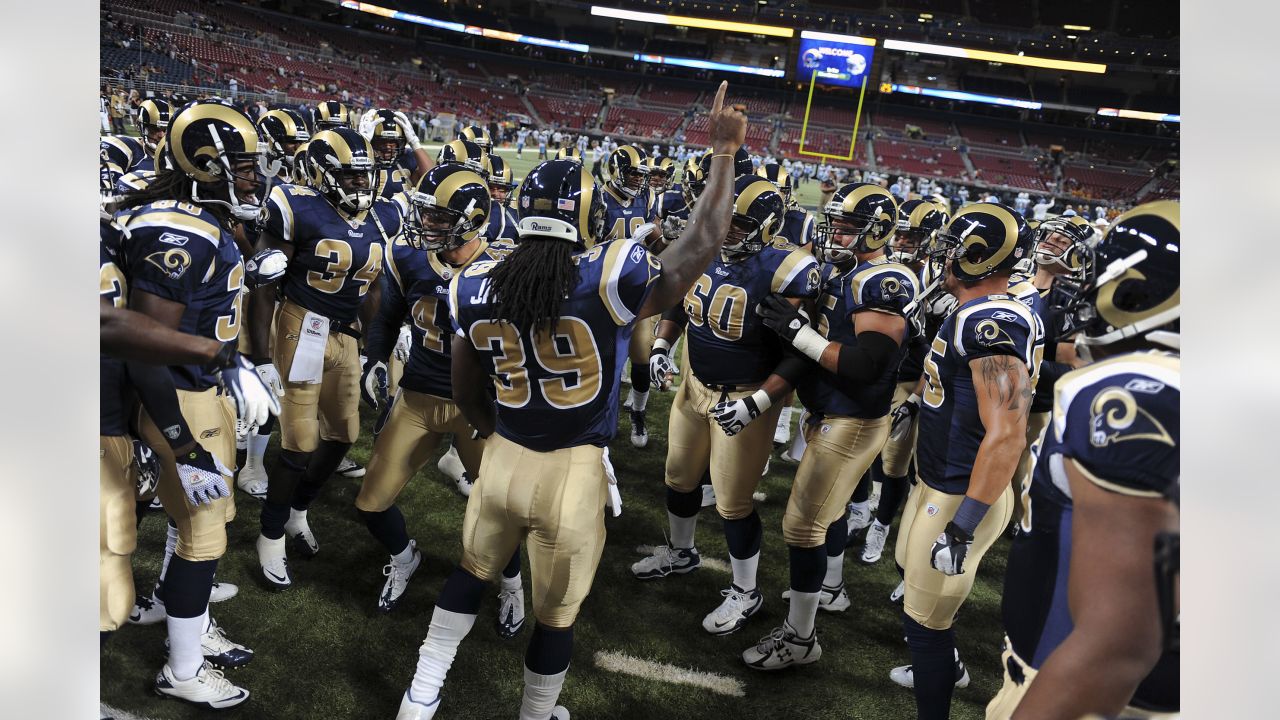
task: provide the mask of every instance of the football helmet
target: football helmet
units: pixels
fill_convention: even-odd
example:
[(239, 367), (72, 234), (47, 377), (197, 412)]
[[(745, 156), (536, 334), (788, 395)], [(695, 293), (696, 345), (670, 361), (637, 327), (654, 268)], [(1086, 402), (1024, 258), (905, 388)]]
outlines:
[(607, 169), (609, 187), (627, 199), (633, 199), (645, 188), (650, 168), (647, 162), (648, 157), (644, 149), (638, 146), (628, 144), (620, 146), (609, 155)]
[(769, 180), (778, 188), (788, 209), (798, 206), (798, 204), (794, 197), (794, 185), (789, 173), (784, 167), (775, 163), (764, 163), (757, 168), (756, 174)]
[(293, 161), (291, 166), (292, 183), (300, 185), (310, 185), (310, 173), (307, 163), (307, 154), (309, 142), (305, 142), (298, 145), (292, 157)]
[(781, 226), (785, 209), (783, 198), (773, 183), (754, 175), (745, 175), (735, 179), (733, 215), (730, 228), (722, 249), (725, 254), (732, 257), (739, 257), (757, 253), (773, 241), (774, 234)]
[(304, 120), (300, 114), (290, 109), (275, 109), (266, 112), (259, 119), (257, 125), (261, 139), (267, 146), (271, 159), (280, 161), (289, 169), (291, 174), (295, 167), (297, 149), (311, 138)]
[[(1087, 219), (1080, 216), (1060, 216), (1037, 224), (1034, 228), (1034, 258), (1036, 265), (1057, 269), (1070, 278), (1077, 281), (1083, 279), (1085, 258), (1090, 248), (1096, 241), (1097, 232)], [(1046, 241), (1051, 239), (1060, 249), (1051, 248)]]
[(556, 159), (570, 160), (575, 162), (582, 163), (582, 158), (581, 154), (577, 148), (573, 146), (561, 147), (556, 153), (555, 158)]
[[(824, 221), (815, 228), (815, 246), (818, 258), (823, 262), (843, 263), (853, 259), (857, 253), (874, 252), (884, 247), (896, 228), (898, 213), (897, 200), (885, 189), (872, 183), (849, 183), (838, 189), (823, 210)], [(852, 236), (853, 240), (846, 245), (838, 238)]]
[(1032, 232), (1022, 216), (1004, 204), (983, 202), (967, 205), (957, 212), (943, 230), (938, 233), (929, 255), (942, 261), (943, 272), (965, 283), (973, 283), (997, 273), (1011, 273), (1022, 259), (1031, 255)]
[(936, 235), (948, 222), (949, 214), (942, 208), (930, 200), (914, 199), (905, 202), (898, 206), (898, 211), (895, 234), (890, 243), (893, 261), (906, 264), (923, 261)]
[(515, 187), (512, 169), (499, 155), (485, 155), (485, 164), (490, 196), (504, 206), (508, 206), (511, 199), (511, 194)]
[(481, 126), (474, 125), (461, 129), (458, 134), (458, 139), (473, 142), (485, 153), (489, 153), (493, 147), (492, 139), (487, 130)]
[(469, 140), (458, 139), (444, 144), (437, 155), (437, 164), (444, 164), (454, 163), (463, 165), (484, 177), (488, 176), (484, 160), (486, 154), (479, 145)]
[(705, 187), (706, 177), (699, 158), (690, 156), (683, 169), (681, 192), (686, 204), (689, 208), (693, 207), (694, 203)]
[(394, 167), (401, 153), (407, 144), (408, 140), (403, 130), (397, 122), (394, 111), (386, 109), (378, 109), (369, 121), (370, 136), (368, 136), (375, 153), (375, 161), (379, 168), (390, 169)]
[(308, 142), (306, 164), (311, 186), (315, 188), (339, 209), (353, 213), (367, 210), (372, 207), (374, 199), (374, 169), (373, 150), (370, 142), (356, 131), (348, 127), (341, 127), (334, 129), (320, 131)]
[(652, 156), (647, 159), (646, 163), (649, 168), (649, 186), (656, 192), (664, 192), (671, 189), (674, 180), (675, 164), (673, 158)]
[[(279, 171), (279, 163), (268, 165), (265, 148), (251, 120), (241, 111), (215, 101), (197, 101), (186, 106), (172, 118), (166, 133), (165, 144), (175, 170), (182, 173), (193, 181), (191, 202), (225, 207), (239, 220), (252, 222), (261, 219), (265, 210), (264, 203), (272, 180)], [(252, 186), (253, 190), (237, 189), (237, 182)]]
[(606, 215), (605, 205), (600, 192), (589, 172), (582, 164), (566, 160), (553, 160), (540, 163), (524, 178), (519, 188), (517, 205), (518, 229), (522, 242), (532, 240), (563, 240), (571, 242), (580, 250), (590, 249), (603, 238)]
[(1089, 347), (1106, 345), (1137, 337), (1144, 337), (1148, 342), (1180, 350), (1180, 206), (1177, 201), (1161, 200), (1140, 205), (1119, 216), (1091, 252), (1085, 254), (1082, 288), (1078, 296), (1065, 307), (1063, 337), (1079, 332), (1076, 341), (1077, 348), (1087, 359)]
[(347, 106), (340, 102), (331, 100), (319, 103), (313, 110), (313, 127), (317, 133), (323, 130), (344, 127), (351, 127), (351, 116)]
[(157, 98), (150, 98), (140, 103), (137, 115), (141, 138), (147, 150), (153, 157), (156, 155), (157, 145), (163, 139), (170, 122), (172, 109), (167, 101)]
[(465, 167), (455, 164), (434, 166), (419, 182), (416, 189), (407, 193), (408, 207), (404, 231), (405, 240), (413, 248), (435, 252), (457, 248), (479, 237), (488, 219), (491, 205), (488, 185), (480, 175)]

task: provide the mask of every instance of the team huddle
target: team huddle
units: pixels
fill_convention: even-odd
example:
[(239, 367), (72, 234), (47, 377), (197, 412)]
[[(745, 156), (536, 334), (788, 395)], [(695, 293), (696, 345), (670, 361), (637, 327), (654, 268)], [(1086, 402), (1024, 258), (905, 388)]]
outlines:
[[(863, 563), (879, 562), (893, 523), (907, 665), (886, 670), (897, 684), (913, 688), (920, 719), (948, 718), (953, 690), (970, 682), (952, 630), (988, 549), (1013, 531), (1002, 597), (1004, 685), (986, 709), (990, 718), (1170, 717), (1178, 711), (1177, 511), (1179, 463), (1179, 207), (1172, 200), (1143, 204), (1120, 216), (1104, 234), (1075, 216), (1030, 223), (1006, 205), (898, 198), (876, 183), (844, 184), (816, 217), (798, 205), (788, 171), (773, 163), (755, 168), (744, 146), (748, 118), (725, 102), (722, 82), (709, 114), (710, 149), (683, 165), (626, 144), (609, 154), (606, 182), (598, 184), (574, 147), (534, 167), (518, 185), (483, 129), (470, 126), (430, 157), (403, 112), (378, 108), (357, 118), (338, 102), (321, 103), (310, 118), (283, 108), (256, 121), (218, 100), (142, 103), (139, 138), (109, 135), (101, 141), (101, 619), (102, 642), (125, 623), (167, 623), (169, 656), (155, 678), (155, 692), (215, 710), (242, 705), (250, 694), (222, 673), (254, 659), (209, 613), (237, 590), (215, 576), (235, 511), (234, 487), (262, 501), (256, 551), (264, 584), (285, 592), (294, 584), (289, 555), (315, 555), (324, 534), (311, 529), (307, 512), (335, 471), (363, 476), (355, 509), (390, 557), (370, 595), (380, 612), (394, 612), (423, 559), (396, 499), (447, 439), (441, 465), (467, 497), (460, 557), (437, 599), (397, 720), (434, 718), (450, 667), (491, 583), (499, 583), (498, 633), (512, 639), (526, 622), (522, 551), (529, 564), (533, 626), (525, 658), (521, 720), (569, 719), (559, 700), (572, 653), (575, 619), (588, 596), (605, 544), (605, 509), (622, 505), (608, 451), (625, 409), (631, 444), (648, 447), (648, 398), (677, 384), (667, 420), (665, 541), (630, 568), (638, 582), (673, 582), (702, 565), (694, 540), (699, 511), (712, 504), (722, 519), (733, 578), (718, 603), (694, 599), (705, 632), (724, 636), (744, 628), (765, 603), (756, 575), (766, 534), (754, 498), (778, 433), (789, 431), (794, 398), (804, 407), (787, 455), (798, 462), (780, 530), (791, 568), (785, 622), (740, 652), (745, 666), (767, 672), (820, 661), (817, 613), (850, 608), (842, 571), (849, 540)], [(169, 519), (164, 564), (152, 591), (136, 594), (130, 562), (142, 513), (156, 498)], [(367, 469), (345, 458), (359, 434), (361, 404), (377, 416)], [(281, 448), (268, 468), (263, 455), (274, 431)]]

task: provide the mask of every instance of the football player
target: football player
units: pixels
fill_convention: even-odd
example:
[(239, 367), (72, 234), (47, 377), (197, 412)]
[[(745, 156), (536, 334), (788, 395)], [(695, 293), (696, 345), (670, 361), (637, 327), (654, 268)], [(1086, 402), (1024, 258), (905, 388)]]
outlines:
[(515, 187), (512, 170), (509, 164), (498, 155), (486, 155), (485, 159), (491, 203), (488, 212), (488, 224), (484, 231), (485, 239), (491, 243), (501, 240), (508, 246), (518, 243), (517, 221), (514, 213), (510, 208), (511, 194)]
[[(842, 579), (843, 551), (831, 558), (826, 550), (829, 543), (842, 550), (847, 532), (839, 522), (846, 512), (844, 504), (885, 444), (890, 428), (889, 414), (897, 368), (912, 329), (909, 317), (917, 299), (916, 277), (908, 267), (888, 260), (884, 249), (896, 226), (897, 203), (886, 190), (868, 183), (851, 183), (839, 189), (823, 211), (826, 221), (817, 231), (815, 247), (822, 264), (822, 289), (813, 306), (816, 330), (784, 296), (769, 295), (758, 310), (765, 325), (813, 363), (797, 382), (798, 394), (814, 419), (805, 429), (808, 445), (797, 471), (783, 520), (783, 537), (789, 547), (791, 574), (788, 617), (783, 624), (743, 653), (744, 662), (754, 669), (771, 670), (818, 661), (822, 652), (816, 638), (815, 623), (818, 607), (833, 611), (845, 610), (850, 604)], [(717, 405), (715, 410), (726, 434), (737, 433), (757, 416), (755, 397)], [(783, 387), (768, 397), (771, 402), (791, 389)]]
[(269, 216), (257, 242), (259, 249), (279, 249), (289, 258), (288, 269), (279, 287), (284, 300), (275, 308), (273, 288), (256, 291), (251, 298), (251, 335), (258, 368), (283, 398), (280, 420), (281, 445), (260, 517), (262, 531), (256, 546), (263, 575), (270, 587), (283, 590), (293, 583), (284, 548), (286, 531), (306, 557), (316, 554), (319, 546), (307, 522), (307, 510), (329, 476), (336, 471), (359, 432), (359, 326), (367, 326), (377, 303), (365, 302), (366, 293), (377, 284), (387, 246), (400, 233), (401, 217), (396, 205), (373, 194), (374, 157), (371, 143), (349, 127), (318, 132), (308, 143), (307, 168), (311, 174), (312, 186), (282, 185), (273, 189), (267, 202)]
[[(486, 476), (469, 498), (464, 522), (462, 559), (445, 584), (435, 608), (411, 686), (402, 699), (397, 720), (425, 720), (435, 716), (444, 679), (460, 643), (474, 623), (486, 582), (492, 580), (524, 537), (528, 535), (536, 623), (525, 659), (525, 687), (519, 716), (535, 720), (568, 719), (568, 712), (556, 704), (570, 662), (575, 618), (591, 584), (604, 542), (603, 508), (608, 494), (603, 461), (605, 447), (616, 431), (622, 341), (635, 319), (652, 315), (677, 303), (722, 243), (729, 224), (731, 173), (727, 159), (745, 136), (746, 116), (722, 106), (727, 83), (721, 83), (711, 109), (710, 133), (719, 161), (712, 164), (703, 209), (695, 212), (683, 241), (670, 250), (666, 267), (636, 242), (625, 238), (605, 245), (600, 193), (583, 164), (550, 160), (531, 171), (520, 187), (521, 246), (500, 264), (477, 263), (451, 282), (453, 320), (458, 333), (453, 349), (453, 393), (465, 416), (484, 438)], [(482, 383), (491, 376), (496, 405)]]
[[(637, 237), (636, 233), (646, 224), (655, 221), (657, 216), (657, 202), (648, 182), (650, 167), (645, 151), (639, 145), (621, 145), (609, 155), (607, 163), (608, 180), (605, 185), (603, 196), (606, 214), (605, 240), (636, 239), (647, 246), (657, 233), (652, 230), (643, 237)], [(645, 448), (648, 442), (646, 409), (650, 385), (648, 357), (657, 318), (643, 318), (637, 322), (631, 338), (629, 352), (631, 389), (623, 406), (629, 410), (631, 425), (630, 443), (637, 448)]]
[[(780, 407), (769, 399), (774, 390), (784, 388), (783, 344), (763, 323), (756, 306), (773, 292), (798, 300), (816, 297), (820, 287), (820, 271), (811, 253), (773, 240), (786, 206), (771, 182), (747, 172), (735, 180), (732, 226), (721, 253), (707, 265), (680, 307), (665, 314), (654, 347), (667, 351), (685, 323), (688, 327), (687, 350), (690, 371), (674, 398), (669, 420), (667, 461), (665, 469), (670, 540), (630, 568), (639, 579), (650, 579), (691, 572), (701, 564), (694, 542), (698, 510), (701, 506), (700, 480), (708, 467), (731, 558), (733, 580), (720, 605), (703, 618), (702, 627), (708, 632), (720, 636), (737, 630), (762, 607), (763, 599), (755, 584), (763, 529), (752, 498), (772, 449), (771, 439)], [(717, 426), (724, 406), (738, 400), (762, 419), (730, 437)], [(695, 211), (708, 201), (700, 196)]]
[(390, 199), (402, 192), (408, 187), (417, 184), (433, 163), (404, 112), (385, 109), (377, 109), (367, 112), (361, 121), (360, 133), (373, 145), (377, 167), (375, 186), (378, 196)]
[(583, 161), (581, 153), (577, 147), (569, 146), (558, 149), (555, 155), (555, 159), (560, 159), (569, 160), (581, 164)]
[(933, 254), (942, 261), (942, 287), (955, 297), (956, 308), (943, 322), (924, 362), (926, 380), (922, 400), (916, 458), (920, 480), (911, 491), (895, 548), (905, 570), (904, 631), (913, 664), (892, 670), (894, 681), (914, 687), (918, 717), (927, 720), (948, 717), (954, 684), (968, 681), (956, 651), (952, 625), (973, 584), (980, 561), (1006, 527), (1013, 511), (1011, 480), (1026, 443), (1026, 424), (1043, 350), (1044, 331), (1039, 316), (1007, 293), (1014, 266), (1031, 252), (1032, 234), (1020, 214), (997, 203), (975, 203), (960, 209), (936, 239)]
[(441, 146), (436, 159), (437, 164), (455, 163), (463, 165), (480, 175), (487, 180), (489, 166), (485, 162), (486, 152), (477, 144), (469, 140), (458, 139), (448, 142)]
[(297, 174), (296, 157), (298, 151), (310, 138), (310, 133), (302, 116), (295, 110), (285, 108), (266, 111), (258, 120), (257, 125), (260, 136), (267, 146), (271, 161), (280, 160), (281, 170), (278, 180), (285, 183), (293, 181)]
[(987, 707), (986, 718), (1077, 718), (1087, 713), (1129, 717), (1175, 717), (1179, 709), (1179, 667), (1176, 586), (1158, 584), (1151, 571), (1178, 524), (1180, 413), (1180, 210), (1175, 200), (1143, 204), (1118, 217), (1092, 252), (1081, 256), (1082, 292), (1064, 308), (1064, 334), (1077, 333), (1076, 346), (1087, 365), (1063, 376), (1055, 387), (1053, 418), (1038, 446), (1034, 472), (1022, 487), (1023, 517), (1008, 558), (1002, 606), (1005, 631), (1004, 686)]
[[(265, 163), (265, 150), (251, 121), (243, 113), (213, 101), (190, 104), (173, 118), (165, 138), (175, 169), (163, 171), (146, 189), (126, 197), (116, 219), (127, 239), (120, 242), (122, 261), (129, 276), (129, 307), (167, 326), (229, 343), (236, 340), (242, 323), (241, 288), (246, 280), (244, 262), (230, 231), (233, 222), (255, 222), (263, 216), (263, 197), (276, 170)], [(219, 379), (205, 366), (173, 366), (171, 370), (179, 413), (190, 428), (187, 434), (145, 411), (139, 420), (141, 436), (161, 460), (159, 496), (175, 527), (175, 552), (161, 576), (169, 639), (169, 659), (156, 678), (156, 692), (215, 709), (237, 706), (249, 698), (249, 692), (225, 679), (205, 657), (213, 652), (224, 666), (244, 665), (253, 657), (251, 651), (226, 639), (207, 613), (217, 560), (226, 549), (226, 524), (235, 516), (234, 501), (227, 486), (234, 462), (235, 416), (229, 400), (218, 393)]]
[(773, 182), (783, 196), (787, 208), (779, 235), (783, 239), (792, 244), (801, 247), (809, 247), (814, 240), (815, 222), (814, 216), (800, 206), (794, 195), (794, 182), (786, 169), (775, 163), (764, 163), (758, 167), (757, 174)]
[(346, 105), (338, 101), (329, 100), (320, 103), (312, 110), (312, 127), (315, 134), (323, 130), (330, 130), (344, 127), (348, 128), (352, 127), (350, 112)]
[[(650, 186), (657, 195), (657, 218), (660, 223), (661, 238), (650, 245), (659, 251), (676, 240), (686, 225), (691, 207), (684, 196), (683, 183), (673, 183), (675, 166), (671, 158), (661, 158), (662, 164), (671, 163), (669, 174), (662, 189), (655, 188), (655, 174), (652, 170)], [(690, 158), (683, 170), (684, 178), (690, 178), (699, 173), (700, 170), (696, 159)]]
[(146, 99), (139, 105), (138, 120), (141, 135), (137, 138), (121, 135), (103, 137), (100, 142), (100, 189), (105, 198), (117, 193), (117, 181), (126, 174), (137, 171), (154, 172), (157, 147), (163, 140), (170, 120), (171, 109), (168, 103), (161, 99)]
[(473, 125), (464, 128), (459, 131), (457, 139), (462, 140), (469, 141), (477, 145), (483, 153), (488, 154), (492, 152), (493, 144), (491, 136), (483, 126)]
[[(931, 339), (936, 334), (937, 326), (924, 327), (923, 293), (918, 293), (916, 305), (911, 314), (916, 330), (908, 338), (907, 351), (898, 369), (892, 403), (894, 410), (890, 435), (882, 452), (878, 468), (873, 463), (872, 474), (880, 482), (881, 492), (874, 520), (868, 528), (858, 560), (866, 564), (873, 564), (879, 561), (893, 521), (906, 498), (909, 487), (908, 475), (916, 444), (919, 401), (924, 361)], [(927, 284), (925, 265), (927, 253), (937, 234), (948, 222), (949, 214), (929, 200), (907, 200), (899, 206), (896, 231), (891, 242), (891, 259), (912, 269), (918, 291), (922, 291)]]

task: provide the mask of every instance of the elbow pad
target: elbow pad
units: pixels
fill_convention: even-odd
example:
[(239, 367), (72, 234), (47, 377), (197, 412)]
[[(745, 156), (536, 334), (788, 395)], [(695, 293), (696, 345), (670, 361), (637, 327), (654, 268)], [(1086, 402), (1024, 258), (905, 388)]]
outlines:
[(888, 368), (899, 348), (899, 344), (888, 336), (878, 332), (868, 331), (857, 335), (857, 346), (842, 344), (837, 363), (837, 374), (842, 378), (863, 384), (869, 384), (881, 377)]

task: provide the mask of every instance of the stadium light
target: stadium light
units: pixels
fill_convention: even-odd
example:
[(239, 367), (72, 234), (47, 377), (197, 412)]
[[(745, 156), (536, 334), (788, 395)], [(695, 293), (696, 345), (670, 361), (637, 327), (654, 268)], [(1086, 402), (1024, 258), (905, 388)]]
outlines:
[(1070, 24), (1066, 24), (1062, 26), (1064, 30), (1088, 32), (1091, 31), (1091, 27), (1087, 26)]
[(355, 0), (340, 0), (341, 7), (412, 23), (434, 27), (439, 29), (519, 43), (586, 53), (592, 49), (586, 44), (543, 38), (442, 20), (399, 11)]
[(928, 88), (924, 88), (917, 86), (893, 84), (881, 84), (880, 90), (882, 93), (893, 92), (942, 98), (952, 100), (964, 101), (1028, 109), (1041, 109), (1043, 104), (1037, 101), (1008, 98), (951, 90)]
[(694, 17), (634, 11), (593, 5), (591, 11), (592, 15), (630, 21), (679, 26), (790, 38), (794, 36), (794, 30), (786, 27), (740, 22), (726, 21)]
[(737, 65), (697, 59), (648, 54), (633, 54), (632, 59), (648, 63), (678, 66), (710, 70), (715, 70), (771, 77), (782, 77), (786, 74), (784, 70), (750, 66)]
[(870, 46), (874, 47), (878, 41), (872, 38), (823, 32), (806, 30), (801, 32), (801, 38), (829, 42), (862, 45)]
[(1106, 64), (1063, 60), (940, 45), (925, 43), (891, 40), (884, 40), (884, 47), (889, 50), (896, 50), (934, 55), (940, 55), (965, 59), (986, 61), (1070, 71), (1102, 74), (1106, 72)]
[(1180, 114), (1170, 114), (1155, 112), (1142, 111), (1119, 109), (1102, 107), (1097, 110), (1097, 114), (1103, 116), (1147, 120), (1152, 121), (1180, 123)]

